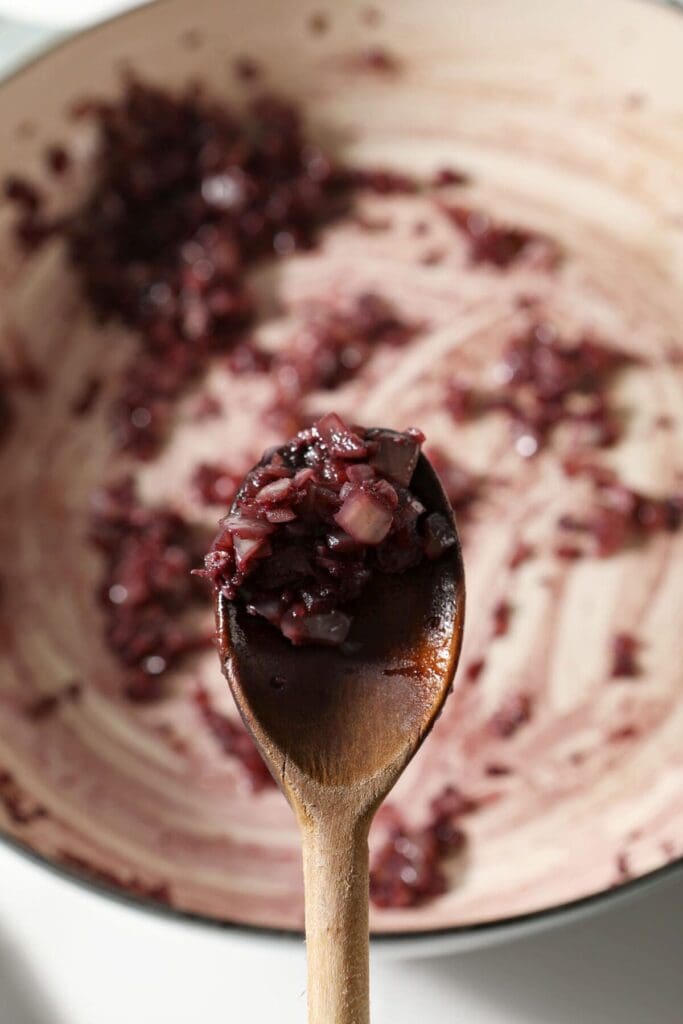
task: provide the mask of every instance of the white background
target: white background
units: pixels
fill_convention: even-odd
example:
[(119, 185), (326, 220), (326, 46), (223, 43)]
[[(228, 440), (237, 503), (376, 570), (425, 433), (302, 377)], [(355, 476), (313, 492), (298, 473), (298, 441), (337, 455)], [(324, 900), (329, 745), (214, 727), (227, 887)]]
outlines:
[[(305, 1021), (305, 963), (303, 947), (278, 945), (177, 924), (116, 904), (66, 883), (0, 845), (0, 1024), (282, 1024)], [(683, 877), (631, 903), (575, 924), (496, 948), (430, 960), (373, 963), (373, 1024), (654, 1024), (683, 1024)], [(48, 37), (34, 23), (72, 25), (126, 5), (124, 0), (60, 0), (0, 0), (0, 12), (21, 20), (12, 22), (0, 19), (0, 72)]]
[[(303, 947), (239, 938), (165, 920), (114, 903), (64, 882), (0, 846), (0, 1024), (302, 1024), (305, 1020), (305, 964)], [(661, 886), (640, 900), (586, 920), (496, 948), (427, 960), (373, 963), (373, 1024), (683, 1024), (683, 880)]]

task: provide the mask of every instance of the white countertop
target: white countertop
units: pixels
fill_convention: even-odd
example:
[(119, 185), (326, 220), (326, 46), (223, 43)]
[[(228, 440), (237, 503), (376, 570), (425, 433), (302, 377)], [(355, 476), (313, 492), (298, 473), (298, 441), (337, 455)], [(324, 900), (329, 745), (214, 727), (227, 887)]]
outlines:
[[(273, 945), (166, 921), (109, 901), (67, 883), (0, 845), (0, 1024), (239, 1024), (301, 1024), (305, 1019), (305, 961), (303, 947)], [(373, 964), (373, 1024), (627, 1024), (683, 1024), (683, 881), (682, 877), (629, 904), (577, 923), (500, 947), (430, 960)], [(62, 25), (105, 8), (100, 0), (0, 0), (0, 11), (30, 20), (39, 13), (45, 22), (60, 14)], [(46, 31), (0, 19), (0, 73), (46, 38)], [(109, 11), (126, 4), (120, 0), (108, 0)]]
[[(305, 1020), (305, 963), (303, 946), (276, 946), (160, 919), (91, 894), (57, 878), (0, 845), (0, 1024), (255, 1024), (302, 1024)], [(373, 1024), (581, 1024), (682, 1024), (683, 1012), (683, 882), (665, 884), (638, 901), (575, 924), (499, 947), (436, 959), (373, 963)]]

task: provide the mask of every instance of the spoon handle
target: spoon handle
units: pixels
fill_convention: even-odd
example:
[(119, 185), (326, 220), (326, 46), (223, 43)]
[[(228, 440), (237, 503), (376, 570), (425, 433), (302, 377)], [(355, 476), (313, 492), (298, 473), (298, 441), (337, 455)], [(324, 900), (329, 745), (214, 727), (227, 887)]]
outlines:
[(346, 820), (345, 814), (330, 813), (315, 821), (302, 823), (305, 900), (305, 915), (308, 968), (308, 1024), (369, 1024), (369, 951), (368, 918), (369, 891), (368, 842), (369, 821)]

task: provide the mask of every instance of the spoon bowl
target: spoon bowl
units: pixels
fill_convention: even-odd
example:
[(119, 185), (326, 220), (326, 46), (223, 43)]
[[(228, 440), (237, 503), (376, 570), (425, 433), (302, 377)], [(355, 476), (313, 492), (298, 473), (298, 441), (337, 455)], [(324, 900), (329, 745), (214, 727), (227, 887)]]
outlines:
[[(343, 647), (294, 646), (262, 618), (249, 615), (243, 607), (218, 596), (218, 631), (223, 669), (243, 719), (255, 738), (274, 775), (287, 794), (294, 777), (329, 787), (367, 784), (382, 799), (432, 727), (451, 685), (460, 649), (464, 608), (464, 574), (460, 546), (458, 541), (438, 561), (424, 562), (402, 574), (375, 574), (356, 604), (351, 637)], [(411, 486), (427, 509), (438, 511), (452, 521), (452, 512), (438, 478), (425, 456), (421, 454)]]

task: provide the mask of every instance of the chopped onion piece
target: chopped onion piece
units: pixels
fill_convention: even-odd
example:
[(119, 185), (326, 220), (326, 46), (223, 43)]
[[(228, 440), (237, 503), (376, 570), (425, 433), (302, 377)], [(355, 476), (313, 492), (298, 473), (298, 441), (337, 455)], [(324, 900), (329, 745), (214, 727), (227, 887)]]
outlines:
[(260, 504), (275, 504), (286, 499), (293, 489), (293, 482), (291, 478), (287, 477), (282, 477), (268, 484), (261, 488), (255, 497), (255, 501)]
[(371, 494), (358, 489), (345, 500), (340, 510), (335, 516), (335, 522), (345, 530), (353, 539), (362, 544), (373, 545), (381, 543), (388, 534), (392, 524), (393, 516), (389, 508)]
[(235, 538), (240, 537), (246, 539), (256, 539), (268, 536), (274, 531), (275, 527), (266, 521), (243, 516), (238, 513), (232, 513), (221, 520), (221, 524), (232, 533)]
[(352, 431), (347, 427), (338, 415), (331, 413), (319, 419), (314, 428), (333, 456), (346, 459), (357, 459), (364, 458), (368, 453), (367, 445)]
[(377, 448), (370, 460), (370, 465), (383, 475), (405, 487), (409, 485), (416, 467), (420, 452), (420, 443), (411, 437), (404, 435), (395, 435), (386, 433), (377, 440)]
[(284, 506), (273, 508), (269, 508), (266, 512), (267, 521), (273, 524), (289, 523), (297, 519), (297, 513), (290, 507)]
[(235, 536), (234, 541), (237, 567), (242, 571), (246, 569), (252, 560), (256, 558), (262, 558), (269, 554), (271, 550), (270, 542), (264, 537), (256, 538), (244, 538), (239, 536)]
[(425, 525), (425, 554), (428, 559), (433, 560), (437, 559), (447, 550), (455, 544), (456, 540), (455, 534), (451, 524), (439, 513), (432, 513), (427, 518)]
[(303, 468), (305, 469), (298, 470), (294, 476), (292, 482), (295, 488), (299, 489), (303, 487), (315, 477), (315, 471), (311, 468)]
[(372, 465), (365, 463), (358, 464), (352, 463), (346, 467), (345, 473), (348, 481), (355, 484), (360, 483), (365, 480), (373, 479), (375, 475)]

